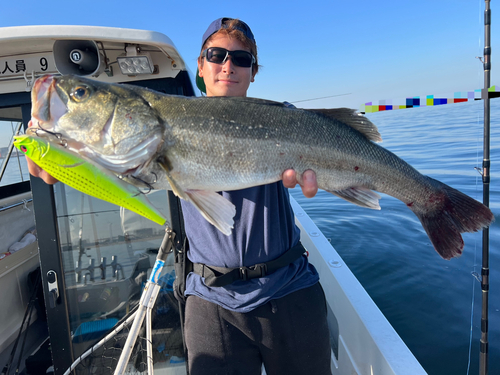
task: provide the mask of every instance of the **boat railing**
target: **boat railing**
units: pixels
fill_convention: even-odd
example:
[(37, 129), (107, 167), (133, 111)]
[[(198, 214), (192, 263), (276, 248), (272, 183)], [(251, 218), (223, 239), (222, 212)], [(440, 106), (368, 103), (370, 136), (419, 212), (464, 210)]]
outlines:
[(348, 375), (352, 374), (367, 375), (379, 374), (396, 375), (404, 374), (425, 375), (425, 371), (365, 290), (330, 243), (295, 199), (291, 196), (291, 202), (296, 218), (296, 223), (301, 231), (301, 241), (308, 252), (310, 261), (315, 267), (320, 275), (320, 281), (325, 292), (328, 310), (328, 321), (332, 348), (331, 367), (333, 375)]
[(21, 201), (11, 204), (7, 206), (0, 207), (0, 213), (6, 211), (20, 206), (24, 206), (25, 209), (29, 210), (29, 208), (27, 206), (28, 203), (32, 202), (32, 198), (28, 199), (22, 199)]

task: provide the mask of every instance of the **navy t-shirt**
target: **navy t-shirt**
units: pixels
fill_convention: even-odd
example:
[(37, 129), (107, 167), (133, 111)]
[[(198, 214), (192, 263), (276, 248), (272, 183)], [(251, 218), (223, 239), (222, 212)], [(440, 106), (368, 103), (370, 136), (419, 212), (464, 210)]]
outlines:
[[(223, 196), (235, 205), (236, 212), (232, 234), (227, 236), (205, 220), (191, 203), (182, 201), (182, 205), (186, 234), (189, 240), (190, 249), (188, 253), (190, 260), (194, 263), (202, 263), (213, 266), (233, 268), (243, 266), (250, 266), (275, 259), (299, 242), (300, 232), (294, 221), (294, 214), (290, 204), (288, 190), (279, 182), (236, 191), (222, 192)], [(308, 261), (306, 256), (302, 256), (291, 264), (263, 277), (245, 281), (241, 280), (222, 287), (207, 287), (202, 277), (193, 273), (188, 274), (185, 295), (196, 295), (230, 310), (240, 312), (248, 312), (272, 299), (277, 299), (297, 290), (311, 286), (320, 280), (316, 270)]]

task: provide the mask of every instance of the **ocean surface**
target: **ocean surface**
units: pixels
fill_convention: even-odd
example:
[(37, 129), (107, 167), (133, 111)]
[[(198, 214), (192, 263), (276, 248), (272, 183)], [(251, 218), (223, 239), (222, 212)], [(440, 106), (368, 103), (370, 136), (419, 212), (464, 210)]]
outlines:
[[(25, 181), (29, 180), (29, 174), (25, 157), (18, 150), (14, 148), (11, 157), (8, 162), (2, 178), (0, 181), (0, 186), (4, 186), (19, 182)], [(0, 147), (5, 147), (6, 149), (11, 140), (3, 137), (0, 141)], [(6, 154), (0, 156), (0, 165), (3, 165), (5, 159)], [(0, 126), (5, 125), (5, 122), (0, 122)]]
[[(479, 374), (479, 361), (482, 288), (473, 274), (481, 274), (482, 233), (464, 234), (464, 252), (461, 257), (450, 261), (443, 260), (434, 250), (418, 219), (401, 201), (383, 194), (378, 211), (359, 207), (321, 190), (314, 199), (306, 199), (299, 188), (294, 188), (292, 194), (332, 244), (427, 372), (432, 375)], [(422, 173), (439, 180), (482, 202), (482, 179), (475, 167), (481, 167), (483, 156), (483, 101), (373, 113), (366, 116), (378, 127), (383, 139), (382, 146), (392, 151)], [(492, 99), (491, 104), (491, 169), (490, 206), (497, 220), (490, 228), (489, 349), (489, 374), (500, 374), (500, 106), (500, 99)]]

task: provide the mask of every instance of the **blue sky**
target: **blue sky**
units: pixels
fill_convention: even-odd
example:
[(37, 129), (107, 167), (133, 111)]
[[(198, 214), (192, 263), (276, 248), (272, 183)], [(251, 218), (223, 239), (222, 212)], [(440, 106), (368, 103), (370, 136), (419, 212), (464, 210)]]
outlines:
[[(483, 55), (483, 22), (484, 0), (439, 0), (397, 1), (393, 0), (323, 1), (216, 1), (112, 1), (24, 1), (2, 1), (0, 16), (0, 27), (25, 25), (60, 24), (92, 25), (144, 29), (162, 32), (171, 38), (180, 51), (192, 72), (194, 73), (202, 35), (211, 21), (222, 16), (240, 18), (250, 25), (256, 37), (262, 68), (248, 92), (249, 96), (292, 102), (337, 95), (326, 99), (301, 102), (295, 105), (306, 108), (329, 108), (345, 106), (355, 108), (368, 101), (431, 94), (452, 94), (456, 91), (468, 91), (484, 87), (482, 64), (474, 57)], [(492, 84), (500, 84), (500, 61), (496, 60), (500, 46), (500, 18), (496, 17), (500, 12), (492, 1), (493, 21), (492, 35), (493, 63)]]

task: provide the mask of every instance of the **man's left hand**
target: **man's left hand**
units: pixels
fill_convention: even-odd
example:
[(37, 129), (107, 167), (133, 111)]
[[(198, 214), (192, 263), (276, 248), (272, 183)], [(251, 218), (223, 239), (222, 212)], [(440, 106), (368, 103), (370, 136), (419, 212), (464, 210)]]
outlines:
[(296, 172), (292, 169), (288, 169), (283, 173), (282, 178), (284, 186), (288, 188), (294, 188), (297, 183), (301, 186), (304, 196), (311, 198), (315, 196), (318, 190), (318, 188), (315, 171), (310, 170), (306, 170), (301, 176), (297, 176)]

